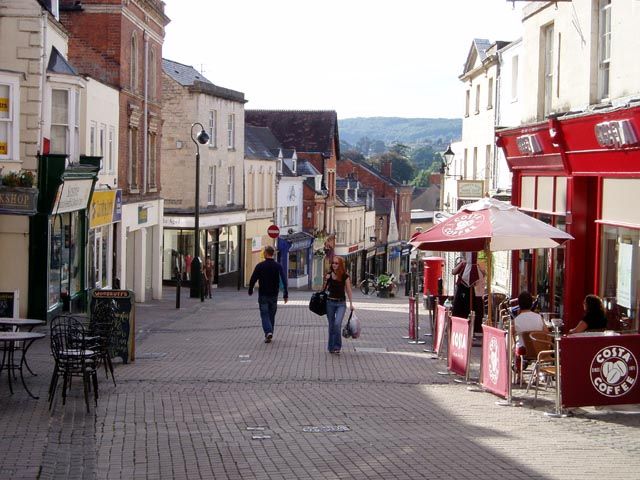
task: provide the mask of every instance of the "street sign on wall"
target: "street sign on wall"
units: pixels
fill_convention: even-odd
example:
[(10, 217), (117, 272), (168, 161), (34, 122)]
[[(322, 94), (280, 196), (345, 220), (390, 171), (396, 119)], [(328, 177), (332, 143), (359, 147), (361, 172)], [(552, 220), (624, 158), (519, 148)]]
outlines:
[(280, 233), (280, 230), (278, 226), (276, 225), (270, 225), (268, 228), (267, 233), (269, 237), (274, 238), (274, 239), (278, 237)]

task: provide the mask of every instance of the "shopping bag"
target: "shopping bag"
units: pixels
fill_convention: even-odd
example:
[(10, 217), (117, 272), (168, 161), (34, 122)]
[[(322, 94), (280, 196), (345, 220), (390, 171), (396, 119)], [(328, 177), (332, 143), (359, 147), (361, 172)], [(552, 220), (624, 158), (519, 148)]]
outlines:
[(326, 315), (327, 298), (327, 294), (324, 290), (319, 292), (314, 292), (310, 299), (309, 306), (309, 310), (316, 314), (321, 316)]
[(356, 315), (351, 311), (348, 319), (346, 324), (342, 330), (342, 336), (345, 338), (350, 338), (357, 339), (360, 335), (361, 331), (360, 322)]

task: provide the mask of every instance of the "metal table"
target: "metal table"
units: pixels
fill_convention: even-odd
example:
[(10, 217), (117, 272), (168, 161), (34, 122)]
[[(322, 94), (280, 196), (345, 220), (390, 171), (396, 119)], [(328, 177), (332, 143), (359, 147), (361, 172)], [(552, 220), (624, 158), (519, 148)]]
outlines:
[[(32, 398), (36, 399), (40, 398), (31, 393), (25, 382), (23, 374), (23, 367), (26, 363), (26, 358), (28, 350), (34, 341), (45, 337), (45, 333), (23, 332), (0, 332), (0, 340), (4, 345), (4, 351), (0, 368), (0, 373), (3, 368), (6, 368), (8, 373), (9, 387), (13, 395), (12, 379), (16, 377), (16, 369), (19, 370), (20, 376), (24, 389)], [(22, 355), (19, 363), (16, 363), (15, 356), (16, 349), (21, 350)], [(17, 348), (15, 344), (19, 342), (24, 342), (22, 346)]]

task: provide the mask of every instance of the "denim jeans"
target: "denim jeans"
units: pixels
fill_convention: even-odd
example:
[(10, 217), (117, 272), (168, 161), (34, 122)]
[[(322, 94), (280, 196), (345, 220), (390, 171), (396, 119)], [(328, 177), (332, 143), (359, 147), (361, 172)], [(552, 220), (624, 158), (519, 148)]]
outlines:
[(262, 326), (265, 336), (270, 333), (273, 333), (275, 325), (275, 316), (277, 309), (277, 296), (263, 296), (258, 297), (259, 310), (262, 323)]
[(330, 352), (340, 350), (342, 345), (341, 326), (346, 310), (346, 301), (338, 301), (327, 299), (327, 306), (328, 330), (329, 331), (328, 340), (328, 351)]

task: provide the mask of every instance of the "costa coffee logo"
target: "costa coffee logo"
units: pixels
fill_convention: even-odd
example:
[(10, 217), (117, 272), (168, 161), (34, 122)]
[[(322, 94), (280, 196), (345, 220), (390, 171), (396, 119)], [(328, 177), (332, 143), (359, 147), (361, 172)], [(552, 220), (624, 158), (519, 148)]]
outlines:
[(517, 137), (516, 141), (517, 147), (521, 154), (525, 154), (529, 155), (536, 154), (542, 152), (542, 147), (536, 135), (525, 135)]
[(484, 216), (480, 213), (474, 212), (467, 214), (463, 214), (450, 221), (442, 229), (443, 234), (452, 237), (458, 237), (469, 233), (477, 229), (481, 225), (484, 220)]
[(616, 345), (617, 346), (609, 346), (600, 350), (593, 358), (590, 370), (591, 380), (594, 387), (600, 394), (609, 397), (619, 397), (628, 393), (634, 386), (637, 380), (638, 366), (637, 360), (631, 351), (624, 347)]
[(494, 385), (498, 383), (499, 375), (500, 359), (498, 353), (498, 342), (496, 337), (491, 337), (489, 344), (489, 376), (490, 380)]
[(596, 138), (599, 144), (604, 147), (619, 148), (623, 146), (638, 144), (638, 139), (633, 126), (630, 120), (618, 120), (616, 121), (608, 121), (599, 123), (594, 126)]

